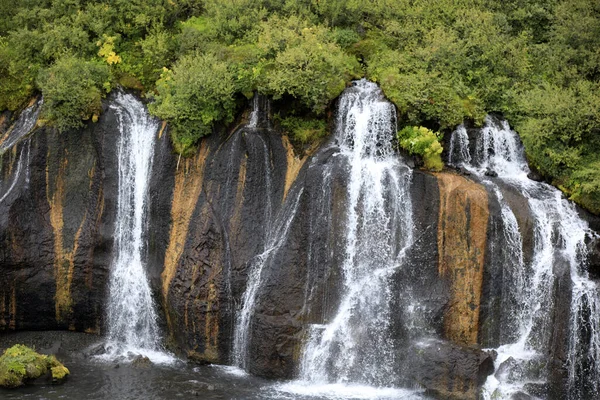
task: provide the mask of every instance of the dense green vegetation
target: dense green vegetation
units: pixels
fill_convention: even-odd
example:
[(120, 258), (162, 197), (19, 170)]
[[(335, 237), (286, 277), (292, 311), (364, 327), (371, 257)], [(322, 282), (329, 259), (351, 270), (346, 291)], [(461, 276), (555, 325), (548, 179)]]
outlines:
[(53, 380), (58, 381), (62, 380), (69, 374), (69, 370), (53, 356), (48, 356), (39, 354), (27, 346), (17, 344), (6, 350), (0, 357), (0, 387), (13, 388), (23, 385), (28, 379), (36, 379), (50, 372)]
[(331, 104), (349, 81), (362, 75), (377, 82), (399, 109), (399, 126), (424, 126), (435, 131), (447, 131), (466, 119), (480, 124), (487, 112), (502, 112), (522, 136), (530, 163), (573, 198), (595, 212), (600, 212), (600, 94), (600, 3), (596, 0), (441, 0), (433, 2), (424, 0), (115, 0), (0, 0), (0, 109), (20, 109), (36, 91), (44, 92), (44, 117), (63, 130), (80, 125), (81, 120), (99, 112), (99, 99), (118, 84), (141, 90), (155, 100), (150, 111), (171, 122), (175, 150), (186, 155), (193, 153), (199, 138), (211, 132), (216, 123), (229, 123), (256, 90), (286, 104), (279, 120), (299, 143), (309, 143), (324, 134)]
[(422, 156), (424, 166), (426, 169), (434, 171), (441, 171), (444, 165), (441, 156), (443, 149), (440, 141), (444, 135), (421, 126), (419, 127), (407, 126), (400, 131), (397, 136), (399, 145), (411, 154)]

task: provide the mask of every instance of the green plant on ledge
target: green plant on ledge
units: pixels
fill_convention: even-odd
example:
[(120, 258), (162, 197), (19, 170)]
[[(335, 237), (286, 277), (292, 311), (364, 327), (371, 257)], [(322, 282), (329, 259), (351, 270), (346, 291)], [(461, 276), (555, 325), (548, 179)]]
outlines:
[(279, 121), (282, 127), (290, 136), (294, 142), (303, 145), (312, 144), (327, 136), (327, 125), (325, 119), (309, 118), (305, 118), (292, 116), (284, 118), (280, 118), (277, 114), (274, 118)]
[(406, 150), (412, 155), (418, 155), (422, 157), (426, 169), (434, 171), (441, 171), (444, 166), (441, 156), (443, 149), (440, 142), (443, 136), (442, 133), (436, 132), (421, 126), (407, 126), (398, 132), (397, 136), (400, 147)]

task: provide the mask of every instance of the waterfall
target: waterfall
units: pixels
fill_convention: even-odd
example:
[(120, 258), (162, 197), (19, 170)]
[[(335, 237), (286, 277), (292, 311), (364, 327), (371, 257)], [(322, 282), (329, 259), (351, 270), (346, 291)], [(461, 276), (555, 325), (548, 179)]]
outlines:
[(452, 135), (450, 141), (449, 145), (448, 160), (448, 164), (453, 165), (459, 166), (462, 164), (469, 164), (471, 161), (471, 157), (469, 151), (469, 140), (468, 135), (466, 129), (464, 125), (460, 125)]
[[(30, 133), (35, 126), (38, 117), (44, 100), (40, 99), (30, 106), (23, 110), (15, 124), (0, 138), (0, 156), (18, 144), (26, 135)], [(28, 138), (18, 151), (18, 156), (15, 169), (12, 173), (12, 180), (8, 181), (3, 181), (0, 177), (0, 203), (4, 202), (12, 192), (21, 178), (23, 171), (25, 172), (25, 183), (29, 184), (29, 165), (31, 149), (31, 140)]]
[(302, 194), (302, 189), (290, 194), (293, 201), (287, 203), (274, 218), (274, 207), (272, 199), (273, 190), (272, 177), (272, 166), (270, 160), (270, 151), (266, 140), (258, 130), (269, 126), (268, 114), (270, 105), (267, 97), (256, 93), (253, 98), (251, 116), (243, 134), (255, 135), (262, 148), (262, 157), (261, 163), (264, 170), (265, 199), (264, 210), (264, 246), (261, 253), (256, 256), (249, 262), (246, 289), (242, 297), (241, 309), (236, 316), (232, 356), (233, 365), (243, 369), (247, 369), (247, 353), (249, 348), (251, 323), (260, 286), (262, 282), (262, 271), (285, 242), (289, 229), (293, 222)]
[(247, 126), (251, 129), (264, 128), (269, 128), (269, 123), (270, 103), (268, 97), (255, 93), (252, 99), (252, 109), (250, 114), (250, 118)]
[(34, 128), (40, 113), (43, 103), (43, 98), (36, 101), (30, 106), (23, 110), (18, 119), (8, 132), (4, 136), (0, 138), (0, 155), (11, 148), (25, 136)]
[[(526, 384), (535, 384), (548, 380), (543, 364), (552, 350), (553, 313), (556, 305), (554, 296), (558, 270), (563, 266), (567, 266), (572, 286), (571, 294), (567, 369), (569, 398), (597, 397), (600, 383), (600, 321), (598, 315), (600, 299), (597, 285), (588, 277), (585, 265), (587, 253), (585, 241), (591, 233), (586, 222), (579, 217), (573, 205), (564, 198), (559, 190), (547, 184), (531, 181), (526, 177), (529, 171), (518, 135), (510, 129), (507, 122), (488, 117), (475, 142), (474, 153), (470, 158), (460, 156), (452, 160), (454, 165), (461, 165), (493, 189), (501, 206), (507, 251), (515, 255), (512, 265), (505, 265), (505, 272), (509, 278), (502, 282), (505, 287), (502, 300), (502, 312), (512, 323), (502, 325), (501, 329), (508, 330), (502, 337), (517, 340), (503, 340), (497, 349), (496, 375), (488, 378), (484, 390), (485, 398), (509, 397), (520, 391), (526, 391)], [(523, 260), (522, 240), (514, 215), (501, 195), (499, 183), (515, 189), (524, 196), (527, 201), (533, 222), (533, 254), (527, 266)], [(468, 153), (469, 143), (464, 137), (463, 129), (459, 128), (453, 133), (451, 142), (462, 148), (453, 150), (454, 155)], [(494, 180), (485, 175), (497, 176)]]
[(290, 228), (294, 220), (303, 190), (299, 189), (295, 193), (291, 193), (291, 197), (293, 201), (286, 203), (275, 220), (272, 228), (267, 231), (267, 236), (265, 250), (260, 254), (255, 256), (248, 267), (249, 271), (246, 288), (242, 300), (242, 308), (239, 312), (237, 318), (234, 332), (233, 355), (233, 362), (235, 366), (243, 369), (247, 369), (247, 353), (249, 348), (250, 334), (250, 325), (254, 312), (257, 297), (262, 281), (262, 273), (264, 268), (270, 261), (272, 257), (285, 242)]
[(158, 122), (148, 115), (143, 104), (130, 94), (119, 93), (111, 106), (118, 118), (120, 134), (118, 146), (118, 166), (119, 170), (117, 214), (114, 238), (114, 251), (108, 300), (108, 336), (106, 346), (108, 358), (141, 354), (156, 362), (168, 361), (169, 357), (161, 353), (161, 341), (151, 291), (145, 269), (145, 253), (146, 249), (145, 236), (149, 178), (151, 171), (155, 137), (158, 130)]
[(0, 204), (4, 202), (12, 192), (16, 186), (21, 177), (23, 169), (25, 169), (25, 182), (29, 184), (29, 161), (30, 155), (31, 141), (29, 138), (21, 148), (19, 154), (17, 161), (16, 169), (13, 174), (12, 180), (8, 186), (0, 179)]
[(391, 314), (390, 301), (392, 296), (389, 279), (391, 273), (402, 264), (402, 258), (406, 249), (412, 242), (412, 214), (409, 187), (411, 172), (393, 151), (392, 142), (396, 132), (396, 118), (394, 106), (385, 100), (380, 90), (375, 84), (362, 80), (343, 93), (339, 104), (336, 138), (339, 143), (341, 155), (347, 159), (349, 176), (347, 195), (348, 200), (344, 257), (342, 299), (336, 314), (330, 323), (313, 325), (301, 361), (301, 379), (312, 384), (349, 383), (380, 386), (392, 386), (394, 381), (394, 339), (390, 329)]

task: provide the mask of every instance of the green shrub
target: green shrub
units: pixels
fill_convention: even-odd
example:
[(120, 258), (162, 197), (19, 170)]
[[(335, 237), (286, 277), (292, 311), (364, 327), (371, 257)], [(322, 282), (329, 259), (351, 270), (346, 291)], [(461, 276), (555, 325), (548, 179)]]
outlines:
[(34, 79), (37, 69), (37, 65), (29, 65), (23, 61), (15, 49), (8, 44), (7, 41), (0, 37), (0, 111), (7, 109), (12, 111), (16, 110), (29, 100), (34, 91)]
[(327, 124), (323, 119), (309, 118), (304, 118), (291, 116), (285, 118), (279, 119), (282, 127), (290, 136), (294, 142), (304, 145), (314, 143), (321, 139), (327, 135)]
[(441, 171), (444, 166), (441, 156), (443, 149), (440, 143), (443, 134), (434, 132), (425, 127), (407, 126), (398, 132), (397, 136), (400, 146), (411, 154), (416, 154), (422, 156), (425, 168), (435, 171)]
[(109, 73), (109, 67), (101, 62), (87, 61), (76, 57), (68, 56), (60, 59), (50, 67), (41, 71), (38, 76), (37, 83), (41, 89), (44, 97), (43, 117), (56, 126), (59, 131), (63, 131), (83, 126), (82, 120), (89, 119), (92, 115), (101, 113), (101, 101), (103, 94), (110, 90)]
[(165, 69), (157, 84), (157, 93), (153, 97), (155, 101), (149, 105), (150, 112), (159, 117), (171, 123), (171, 136), (176, 151), (186, 156), (194, 154), (194, 147), (200, 138), (210, 133), (215, 122), (222, 121), (227, 123), (232, 121), (235, 109), (234, 92), (234, 77), (225, 62), (219, 60), (215, 55), (198, 53), (182, 57), (174, 66), (172, 70)]
[(260, 91), (272, 95), (276, 100), (287, 93), (298, 99), (307, 107), (317, 114), (323, 113), (331, 101), (339, 95), (350, 80), (359, 76), (360, 67), (355, 57), (345, 54), (339, 46), (332, 41), (326, 29), (318, 26), (312, 26), (297, 17), (292, 17), (284, 20), (273, 16), (268, 22), (261, 25), (261, 32), (258, 39), (258, 46), (263, 52), (265, 61), (263, 63), (264, 77), (258, 87)]

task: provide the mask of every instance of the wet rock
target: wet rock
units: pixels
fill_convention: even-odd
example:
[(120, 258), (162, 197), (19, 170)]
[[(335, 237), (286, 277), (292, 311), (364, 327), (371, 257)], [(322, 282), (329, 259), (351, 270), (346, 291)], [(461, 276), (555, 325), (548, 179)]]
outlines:
[(105, 112), (96, 124), (89, 123), (81, 130), (60, 133), (49, 128), (41, 128), (29, 138), (17, 144), (2, 158), (0, 170), (10, 175), (0, 177), (0, 181), (15, 182), (13, 189), (0, 205), (0, 247), (5, 250), (0, 252), (0, 303), (5, 305), (0, 310), (0, 331), (29, 329), (38, 330), (67, 329), (96, 332), (102, 325), (106, 287), (109, 270), (113, 232), (115, 188), (117, 180), (116, 157), (118, 126), (116, 115), (104, 102)]
[(561, 398), (563, 399), (567, 397), (559, 394), (557, 397), (557, 393), (552, 393), (551, 385), (543, 383), (526, 383), (524, 386), (524, 390), (536, 398), (547, 399), (557, 399)]
[(517, 367), (517, 362), (513, 357), (509, 357), (507, 360), (500, 364), (494, 375), (497, 379), (501, 380), (505, 379), (506, 376)]
[(140, 355), (138, 355), (133, 358), (131, 362), (131, 366), (135, 368), (140, 368), (144, 369), (149, 368), (153, 365), (151, 361), (148, 357)]
[(484, 174), (489, 177), (497, 177), (498, 175), (499, 174), (495, 171), (489, 168), (487, 168)]
[(526, 393), (520, 391), (511, 395), (511, 400), (534, 400), (534, 398)]
[(538, 182), (542, 182), (543, 180), (543, 176), (539, 173), (537, 171), (531, 170), (527, 175), (528, 178), (534, 181)]
[(434, 395), (443, 398), (470, 399), (476, 398), (479, 389), (494, 370), (493, 360), (491, 354), (475, 348), (455, 344), (445, 341), (431, 339), (416, 343), (409, 349), (406, 364), (406, 372), (410, 378)]
[(470, 176), (471, 174), (471, 172), (465, 168), (463, 167), (458, 167), (458, 170), (460, 174), (466, 176)]

